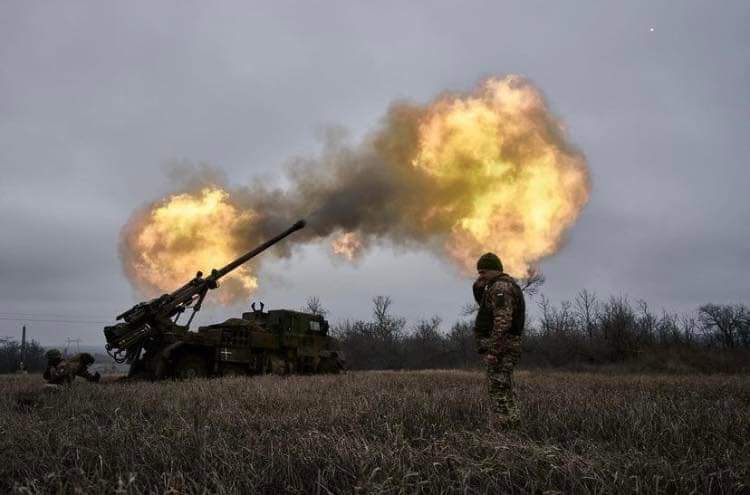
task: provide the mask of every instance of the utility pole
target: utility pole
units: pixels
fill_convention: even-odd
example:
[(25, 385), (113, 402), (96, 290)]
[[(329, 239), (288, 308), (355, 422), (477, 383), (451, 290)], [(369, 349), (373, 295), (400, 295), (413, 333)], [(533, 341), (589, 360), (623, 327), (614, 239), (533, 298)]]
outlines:
[(22, 337), (21, 342), (20, 355), (19, 372), (26, 373), (25, 366), (26, 342), (26, 327), (27, 326), (23, 325), (22, 330)]

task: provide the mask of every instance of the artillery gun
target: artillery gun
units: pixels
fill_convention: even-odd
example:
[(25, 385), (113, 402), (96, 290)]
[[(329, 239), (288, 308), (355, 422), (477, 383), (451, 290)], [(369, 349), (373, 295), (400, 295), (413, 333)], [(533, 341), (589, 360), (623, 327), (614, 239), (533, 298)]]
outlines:
[[(216, 289), (221, 278), (296, 231), (304, 228), (305, 222), (301, 220), (286, 230), (218, 270), (214, 269), (206, 278), (200, 271), (190, 281), (173, 292), (137, 304), (117, 317), (121, 322), (104, 328), (107, 352), (116, 362), (130, 364), (129, 377), (153, 379), (272, 373), (336, 373), (344, 368), (341, 354), (334, 349), (334, 341), (328, 334), (329, 324), (322, 316), (288, 310), (272, 310), (265, 313), (263, 303), (257, 309), (254, 302), (250, 312), (243, 313), (241, 318), (231, 318), (221, 323), (200, 327), (197, 332), (190, 331), (189, 327), (210, 289)], [(188, 309), (193, 310), (185, 326), (178, 323), (180, 316)]]

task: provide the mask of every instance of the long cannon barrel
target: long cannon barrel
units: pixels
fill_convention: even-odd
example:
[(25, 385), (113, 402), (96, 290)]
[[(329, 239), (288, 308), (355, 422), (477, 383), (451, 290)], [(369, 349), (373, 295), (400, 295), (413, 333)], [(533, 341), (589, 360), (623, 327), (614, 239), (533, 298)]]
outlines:
[[(200, 272), (191, 280), (174, 292), (137, 304), (115, 318), (125, 322), (105, 327), (104, 331), (107, 342), (107, 351), (115, 350), (113, 356), (119, 363), (126, 359), (129, 363), (138, 358), (142, 346), (146, 339), (165, 330), (175, 327), (177, 319), (182, 312), (189, 308), (193, 308), (193, 314), (185, 327), (189, 326), (196, 312), (200, 310), (204, 298), (209, 290), (217, 288), (219, 279), (283, 239), (306, 225), (305, 220), (299, 220), (288, 229), (231, 262), (219, 270), (213, 269), (210, 275), (204, 278)], [(168, 323), (172, 317), (176, 318), (172, 323)]]
[(294, 232), (305, 227), (306, 223), (305, 220), (300, 220), (285, 231), (270, 239), (264, 243), (240, 257), (218, 270), (212, 272), (210, 277), (217, 280), (254, 257)]

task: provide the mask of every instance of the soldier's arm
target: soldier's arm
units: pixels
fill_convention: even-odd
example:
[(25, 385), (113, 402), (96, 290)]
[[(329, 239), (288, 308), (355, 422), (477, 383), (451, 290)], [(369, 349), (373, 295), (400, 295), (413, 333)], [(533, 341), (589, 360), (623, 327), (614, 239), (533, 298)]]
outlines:
[(68, 363), (62, 363), (58, 365), (50, 368), (50, 376), (49, 381), (56, 384), (69, 383), (72, 381), (72, 377), (68, 370)]
[(488, 295), (493, 311), (493, 335), (499, 335), (504, 334), (510, 331), (512, 326), (514, 306), (513, 301), (513, 286), (507, 281), (503, 280), (499, 280), (489, 288), (490, 292)]
[(76, 371), (76, 375), (84, 378), (89, 381), (99, 381), (99, 376), (98, 372), (94, 374), (89, 373), (88, 366), (80, 365)]

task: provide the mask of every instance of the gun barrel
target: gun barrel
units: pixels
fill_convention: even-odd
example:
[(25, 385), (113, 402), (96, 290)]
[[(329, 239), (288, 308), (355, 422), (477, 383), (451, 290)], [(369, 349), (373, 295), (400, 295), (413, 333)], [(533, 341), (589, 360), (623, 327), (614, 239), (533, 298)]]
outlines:
[(217, 280), (246, 262), (272, 246), (291, 234), (296, 231), (304, 228), (306, 224), (305, 220), (300, 220), (283, 232), (265, 242), (259, 246), (231, 262), (222, 268), (214, 272), (210, 276)]

